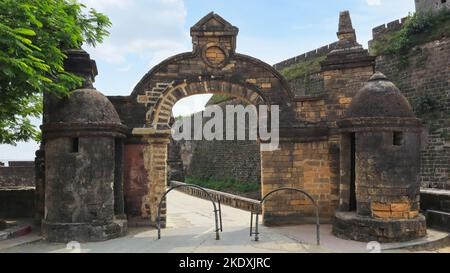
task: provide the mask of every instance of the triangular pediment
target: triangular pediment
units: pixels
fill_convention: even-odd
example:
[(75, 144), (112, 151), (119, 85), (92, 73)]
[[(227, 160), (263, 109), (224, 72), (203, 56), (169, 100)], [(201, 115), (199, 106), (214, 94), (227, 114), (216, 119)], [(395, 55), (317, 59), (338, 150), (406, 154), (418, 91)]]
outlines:
[(219, 15), (214, 13), (215, 12), (211, 12), (200, 20), (200, 21), (191, 28), (191, 31), (201, 31), (205, 32), (206, 31), (237, 31), (237, 28), (224, 19)]

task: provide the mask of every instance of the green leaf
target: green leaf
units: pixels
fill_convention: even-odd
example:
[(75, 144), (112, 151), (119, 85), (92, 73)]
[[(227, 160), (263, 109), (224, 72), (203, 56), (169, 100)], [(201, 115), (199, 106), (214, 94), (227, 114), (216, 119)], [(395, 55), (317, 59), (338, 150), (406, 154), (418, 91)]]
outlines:
[(36, 32), (31, 29), (20, 28), (16, 28), (15, 30), (14, 28), (14, 32), (18, 34), (29, 36), (36, 36)]
[(67, 57), (63, 53), (66, 49), (78, 48), (83, 44), (94, 45), (101, 42), (108, 34), (107, 28), (112, 24), (106, 16), (97, 12), (87, 12), (83, 6), (72, 0), (0, 0), (0, 7), (0, 139), (0, 144), (11, 144), (32, 139), (39, 139), (39, 130), (31, 124), (30, 118), (39, 116), (42, 112), (43, 97), (44, 93), (51, 93), (61, 97), (66, 96), (74, 89), (80, 86), (83, 79), (64, 71), (64, 61)]

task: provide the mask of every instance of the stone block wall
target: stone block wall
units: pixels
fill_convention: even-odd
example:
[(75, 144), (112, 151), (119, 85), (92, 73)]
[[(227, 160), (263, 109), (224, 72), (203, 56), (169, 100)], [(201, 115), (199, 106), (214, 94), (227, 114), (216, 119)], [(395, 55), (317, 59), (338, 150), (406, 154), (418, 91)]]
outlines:
[(8, 167), (0, 166), (0, 188), (5, 187), (35, 187), (35, 175), (34, 162), (32, 161), (28, 162), (24, 162), (10, 161)]
[(324, 98), (316, 98), (306, 99), (296, 101), (296, 111), (298, 118), (308, 122), (315, 123), (322, 122), (326, 121), (326, 107)]
[(33, 217), (34, 215), (35, 201), (35, 190), (30, 187), (20, 187), (22, 188), (6, 189), (0, 189), (0, 218), (14, 218)]
[(437, 11), (443, 8), (450, 8), (450, 1), (448, 0), (415, 0), (416, 12), (422, 12)]
[(303, 96), (312, 96), (321, 95), (325, 93), (324, 86), (324, 81), (323, 77), (321, 73), (313, 73), (308, 75), (299, 77), (291, 80), (290, 79), (289, 83), (296, 96), (302, 97)]
[(186, 176), (218, 179), (229, 178), (233, 178), (244, 183), (247, 182), (255, 182), (260, 183), (260, 166), (259, 145), (254, 141), (189, 141), (189, 143), (183, 142), (181, 150), (183, 155)]
[[(273, 152), (262, 152), (262, 169), (263, 185), (262, 189), (263, 195), (281, 187), (292, 187), (301, 189), (309, 193), (316, 201), (320, 209), (321, 222), (329, 222), (338, 203), (337, 186), (332, 180), (331, 162), (329, 151), (329, 145), (327, 141), (316, 141), (318, 142), (300, 143), (295, 143), (285, 142), (281, 143), (281, 149)], [(267, 200), (265, 209), (275, 213), (266, 213), (264, 220), (265, 224), (283, 224), (283, 221), (295, 222), (299, 223), (304, 222), (313, 222), (315, 219), (315, 208), (307, 198), (298, 193), (284, 192), (275, 193), (279, 198), (272, 197)]]
[(9, 161), (7, 166), (2, 162), (0, 162), (0, 218), (10, 218), (33, 217), (35, 210), (35, 169), (33, 161)]
[[(217, 179), (232, 178), (244, 183), (249, 182), (260, 183), (261, 178), (260, 171), (260, 163), (259, 144), (255, 141), (249, 140), (217, 141), (195, 140), (182, 140), (178, 142), (186, 176)], [(246, 105), (246, 103), (237, 99), (231, 99), (218, 104), (224, 111), (224, 122), (226, 122), (225, 113), (225, 109), (227, 105)], [(203, 125), (210, 119), (204, 118)], [(224, 134), (224, 139), (227, 137)]]
[(421, 166), (420, 176), (422, 188), (427, 188), (450, 189), (450, 99), (450, 38), (443, 38), (443, 39), (424, 44), (413, 49), (408, 58), (409, 65), (404, 68), (399, 68), (399, 62), (396, 56), (388, 56), (382, 55), (377, 57), (376, 62), (376, 69), (380, 71), (390, 78), (399, 88), (410, 101), (414, 105), (426, 98), (430, 98), (437, 103), (434, 109), (425, 114), (417, 113), (424, 122), (425, 128), (422, 141)]

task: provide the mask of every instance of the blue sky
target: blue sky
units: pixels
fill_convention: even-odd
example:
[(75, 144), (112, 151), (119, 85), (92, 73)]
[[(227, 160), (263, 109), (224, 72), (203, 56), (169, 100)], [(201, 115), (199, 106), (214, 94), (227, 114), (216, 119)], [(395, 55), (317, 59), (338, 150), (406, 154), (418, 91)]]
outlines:
[[(349, 10), (360, 42), (365, 48), (371, 37), (371, 31), (373, 27), (401, 18), (414, 11), (414, 0), (324, 0), (320, 1), (302, 0), (126, 0), (80, 0), (89, 7), (93, 7), (109, 16), (113, 24), (110, 37), (96, 48), (84, 47), (97, 62), (99, 73), (95, 84), (96, 88), (106, 95), (129, 95), (137, 82), (155, 65), (166, 58), (181, 52), (191, 51), (190, 27), (208, 13), (214, 11), (240, 29), (237, 44), (237, 51), (255, 57), (272, 64), (336, 41), (336, 35), (339, 11)], [(37, 143), (22, 143), (15, 147), (0, 144), (0, 161), (11, 160), (33, 160)], [(174, 109), (174, 115), (184, 115), (201, 110), (210, 96), (194, 96), (179, 102)]]

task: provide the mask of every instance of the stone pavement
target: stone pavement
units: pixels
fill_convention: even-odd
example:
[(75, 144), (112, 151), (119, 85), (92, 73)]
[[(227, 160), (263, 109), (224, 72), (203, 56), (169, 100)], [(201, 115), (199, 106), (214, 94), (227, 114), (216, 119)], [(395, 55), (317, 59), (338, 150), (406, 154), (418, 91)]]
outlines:
[[(249, 235), (249, 229), (250, 213), (223, 205), (223, 225), (224, 231), (221, 235), (221, 240), (215, 240), (213, 210), (211, 202), (189, 196), (181, 192), (173, 191), (168, 195), (168, 228), (162, 230), (162, 239), (157, 241), (157, 230), (147, 228), (132, 228), (126, 237), (116, 239), (104, 242), (81, 244), (81, 252), (93, 253), (98, 252), (115, 253), (113, 252), (162, 253), (280, 253), (293, 252), (303, 253), (310, 252), (368, 252), (367, 244), (339, 239), (331, 235), (331, 225), (321, 225), (321, 232), (322, 246), (315, 246), (315, 225), (280, 227), (265, 227), (260, 224), (260, 242), (255, 242)], [(65, 244), (56, 244), (41, 241), (1, 250), (0, 252), (72, 252), (73, 250), (67, 249)]]

